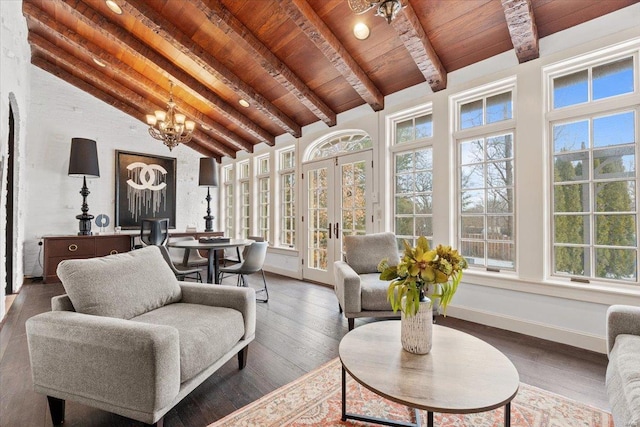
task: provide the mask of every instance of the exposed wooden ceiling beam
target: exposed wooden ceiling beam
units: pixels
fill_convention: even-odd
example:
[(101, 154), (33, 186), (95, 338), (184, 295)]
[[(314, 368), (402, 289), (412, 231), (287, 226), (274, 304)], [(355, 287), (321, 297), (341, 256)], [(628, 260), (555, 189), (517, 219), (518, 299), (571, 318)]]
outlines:
[[(92, 86), (98, 91), (108, 95), (124, 104), (135, 105), (137, 110), (145, 112), (163, 108), (150, 102), (135, 92), (117, 83), (109, 77), (89, 66), (80, 60), (71, 57), (66, 52), (35, 33), (31, 32), (28, 36), (28, 41), (32, 48), (43, 54), (69, 69), (73, 70), (73, 74), (80, 75), (80, 79), (88, 85)], [(235, 158), (235, 152), (222, 144), (217, 140), (215, 145), (210, 138), (201, 131), (195, 130), (193, 134), (194, 139), (206, 148), (216, 153), (220, 156), (229, 156)], [(94, 94), (94, 90), (88, 93)]]
[(292, 119), (238, 77), (212, 55), (207, 52), (168, 20), (141, 0), (123, 0), (119, 4), (123, 11), (134, 17), (138, 21), (169, 43), (187, 57), (199, 65), (203, 69), (235, 92), (241, 97), (252, 103), (257, 110), (266, 115), (275, 123), (283, 129), (296, 137), (301, 137), (301, 127)]
[(86, 4), (80, 0), (55, 0), (66, 12), (104, 37), (120, 46), (137, 59), (153, 68), (161, 74), (165, 74), (194, 96), (216, 107), (218, 112), (226, 118), (236, 124), (239, 128), (271, 146), (275, 145), (275, 137), (252, 121), (214, 93), (210, 89), (163, 57), (134, 37), (124, 29), (112, 23)]
[(422, 73), (434, 93), (445, 88), (447, 84), (447, 73), (425, 32), (421, 24), (419, 19), (410, 3), (406, 2), (405, 6), (402, 10), (391, 23), (416, 64)]
[(325, 23), (305, 0), (278, 0), (278, 4), (286, 11), (288, 15), (343, 76), (365, 102), (369, 104), (374, 111), (378, 111), (384, 109), (384, 96), (367, 75)]
[(334, 126), (336, 122), (336, 113), (323, 101), (286, 65), (275, 56), (246, 26), (230, 13), (219, 0), (192, 0), (193, 4), (206, 15), (209, 20), (213, 23), (243, 49), (257, 60), (263, 69), (269, 73), (279, 84), (292, 94), (316, 116), (329, 126)]
[[(54, 20), (42, 10), (29, 3), (25, 3), (23, 9), (27, 15), (27, 20), (39, 23), (39, 28), (48, 34), (50, 38), (59, 40), (87, 55), (99, 59), (110, 66), (109, 68), (118, 72), (120, 78), (125, 79), (131, 87), (141, 87), (147, 92), (152, 94), (161, 104), (169, 99), (169, 93), (164, 89), (130, 67), (121, 63), (118, 59), (106, 53), (103, 49), (84, 39), (78, 34)], [(254, 145), (234, 134), (195, 108), (177, 98), (173, 98), (179, 109), (197, 123), (205, 133), (212, 133), (232, 149), (252, 151)], [(209, 127), (210, 131), (206, 131), (203, 126)]]
[(510, 35), (519, 63), (522, 63), (539, 57), (539, 40), (531, 0), (501, 0)]

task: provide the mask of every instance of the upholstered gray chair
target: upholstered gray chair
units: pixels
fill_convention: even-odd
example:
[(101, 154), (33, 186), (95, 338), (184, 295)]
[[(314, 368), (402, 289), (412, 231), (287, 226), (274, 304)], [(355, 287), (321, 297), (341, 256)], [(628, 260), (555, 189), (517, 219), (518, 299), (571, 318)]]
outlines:
[(614, 420), (615, 426), (632, 427), (640, 427), (640, 307), (624, 305), (611, 305), (607, 312), (607, 345), (609, 361), (606, 373), (606, 387)]
[(64, 422), (65, 400), (70, 400), (151, 424), (162, 425), (163, 416), (188, 394), (236, 354), (240, 369), (246, 365), (248, 344), (255, 338), (256, 311), (255, 292), (250, 288), (178, 282), (156, 246), (100, 258), (67, 260), (60, 263), (56, 272), (68, 294), (52, 299), (53, 311), (37, 315), (27, 320), (26, 327), (34, 390), (47, 396), (54, 425)]
[(396, 317), (399, 315), (393, 312), (387, 298), (387, 291), (389, 282), (380, 280), (377, 266), (382, 259), (387, 258), (390, 265), (398, 265), (399, 258), (395, 234), (389, 232), (366, 235), (344, 236), (345, 261), (334, 262), (334, 290), (338, 299), (340, 311), (343, 312), (348, 321), (349, 330), (353, 329), (355, 318), (362, 317)]

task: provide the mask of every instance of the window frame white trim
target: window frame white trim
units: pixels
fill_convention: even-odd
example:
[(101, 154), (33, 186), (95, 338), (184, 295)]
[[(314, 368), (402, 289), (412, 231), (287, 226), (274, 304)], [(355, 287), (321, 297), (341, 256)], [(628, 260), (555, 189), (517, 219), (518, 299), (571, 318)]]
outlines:
[[(249, 235), (264, 236), (263, 231), (266, 231), (266, 235), (265, 240), (269, 242), (273, 241), (273, 233), (272, 220), (273, 212), (271, 199), (272, 189), (272, 181), (271, 177), (272, 171), (272, 161), (270, 153), (254, 156), (253, 160), (254, 174), (252, 174), (253, 180), (253, 191), (256, 196), (249, 202), (256, 201), (255, 206), (251, 206), (250, 211), (252, 211), (255, 219), (254, 223), (250, 228), (251, 231)], [(268, 197), (267, 208), (268, 212), (267, 221), (267, 230), (261, 230), (261, 209), (263, 205), (261, 200), (262, 192), (261, 182), (264, 178), (268, 180)], [(263, 160), (267, 160), (267, 172), (261, 172), (260, 164)]]
[[(278, 222), (276, 228), (276, 236), (274, 236), (274, 247), (286, 251), (297, 251), (299, 240), (298, 214), (293, 216), (294, 226), (293, 232), (295, 244), (291, 246), (283, 244), (282, 239), (284, 216), (282, 215), (283, 209), (282, 187), (283, 183), (282, 176), (286, 174), (293, 174), (294, 182), (292, 189), (294, 198), (292, 203), (295, 205), (298, 194), (298, 181), (299, 172), (297, 168), (296, 153), (297, 149), (295, 145), (290, 145), (275, 151), (275, 166), (273, 169), (276, 179), (275, 186), (277, 190), (274, 194), (274, 200), (276, 201), (273, 214), (274, 217), (278, 217)], [(292, 152), (293, 166), (282, 169), (282, 154)]]
[[(498, 275), (508, 277), (519, 277), (519, 258), (522, 251), (519, 247), (520, 225), (518, 210), (518, 201), (521, 197), (517, 190), (517, 160), (516, 151), (518, 136), (517, 118), (518, 110), (518, 100), (517, 75), (511, 76), (466, 90), (449, 96), (450, 139), (452, 151), (450, 170), (451, 176), (450, 196), (452, 225), (451, 230), (451, 241), (459, 250), (461, 244), (460, 227), (461, 211), (460, 190), (460, 176), (459, 172), (460, 162), (459, 142), (475, 138), (484, 138), (510, 132), (513, 136), (513, 151), (512, 160), (514, 169), (513, 182), (514, 207), (513, 212), (513, 234), (514, 252), (513, 268), (501, 269), (485, 266), (470, 266), (465, 274), (472, 273), (479, 273), (491, 276)], [(460, 110), (462, 105), (483, 98), (483, 115), (485, 111), (486, 105), (485, 99), (490, 97), (511, 91), (512, 117), (508, 119), (460, 130)]]
[[(596, 116), (604, 116), (627, 110), (635, 110), (636, 118), (635, 140), (636, 208), (640, 202), (640, 128), (638, 124), (640, 120), (640, 37), (551, 64), (541, 68), (544, 116), (545, 178), (545, 228), (544, 232), (545, 264), (543, 283), (560, 284), (568, 286), (577, 284), (572, 278), (581, 276), (561, 275), (554, 273), (554, 229), (553, 225), (554, 215), (554, 204), (552, 198), (554, 193), (553, 166), (554, 153), (553, 148), (553, 124), (586, 120), (591, 120)], [(597, 100), (592, 100), (592, 68), (623, 59), (631, 56), (633, 60), (634, 82), (634, 91)], [(587, 102), (556, 109), (553, 106), (553, 79), (577, 72), (582, 70), (588, 70), (588, 90), (589, 98)], [(584, 276), (586, 283), (581, 282), (577, 283), (581, 289), (606, 290), (618, 294), (623, 294), (635, 288), (635, 293), (640, 283), (640, 268), (636, 267), (636, 281), (632, 282), (619, 280)], [(636, 232), (636, 247), (639, 254), (636, 259), (640, 258), (640, 233)], [(640, 231), (640, 212), (636, 212), (636, 228)], [(593, 182), (590, 176), (588, 183), (590, 193)], [(587, 246), (594, 248), (596, 242), (592, 242)], [(588, 215), (594, 215), (591, 206)]]

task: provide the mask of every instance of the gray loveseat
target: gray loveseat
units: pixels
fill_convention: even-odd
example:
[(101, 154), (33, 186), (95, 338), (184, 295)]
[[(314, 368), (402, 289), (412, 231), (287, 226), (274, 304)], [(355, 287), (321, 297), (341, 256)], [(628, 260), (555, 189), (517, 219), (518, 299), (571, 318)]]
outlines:
[(34, 387), (36, 391), (47, 395), (54, 425), (64, 422), (64, 400), (70, 400), (151, 424), (162, 425), (163, 415), (237, 353), (240, 370), (246, 365), (247, 345), (255, 338), (256, 310), (254, 289), (195, 283), (178, 282), (157, 247), (152, 246), (127, 253), (92, 259), (63, 261), (56, 271), (68, 294), (52, 299), (52, 311), (34, 316), (27, 321), (26, 326)]
[(606, 387), (616, 427), (640, 427), (640, 307), (621, 305), (612, 305), (607, 312), (607, 340), (609, 361), (606, 374)]
[(397, 265), (399, 261), (397, 242), (394, 233), (386, 232), (366, 235), (344, 236), (345, 256), (345, 261), (335, 261), (334, 266), (334, 290), (338, 299), (340, 309), (348, 320), (348, 330), (354, 329), (354, 319), (360, 317), (396, 317), (400, 315), (393, 312), (387, 297), (389, 282), (380, 280), (377, 266), (382, 259), (387, 258), (390, 265)]

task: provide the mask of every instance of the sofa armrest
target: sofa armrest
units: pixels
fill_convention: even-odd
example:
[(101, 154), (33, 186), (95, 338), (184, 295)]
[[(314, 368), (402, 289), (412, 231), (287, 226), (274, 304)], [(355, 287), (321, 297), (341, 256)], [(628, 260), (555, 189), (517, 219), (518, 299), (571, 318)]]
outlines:
[(352, 313), (362, 311), (361, 306), (361, 282), (360, 277), (345, 261), (336, 261), (334, 264), (334, 277), (335, 279), (334, 290), (338, 298), (340, 305), (345, 313)]
[(623, 334), (640, 335), (640, 307), (625, 305), (611, 305), (607, 311), (607, 323), (606, 327), (607, 333), (607, 351), (610, 353), (615, 343), (615, 339), (617, 335)]
[(181, 302), (231, 308), (236, 310), (242, 313), (244, 321), (245, 332), (243, 339), (251, 338), (255, 335), (256, 321), (256, 299), (254, 289), (241, 287), (221, 285), (216, 285), (188, 282), (179, 282), (182, 292), (182, 298)]
[(66, 293), (62, 295), (52, 297), (51, 301), (51, 305), (52, 311), (68, 311), (75, 312), (75, 309), (70, 299)]
[(89, 315), (73, 312), (58, 311), (39, 314), (27, 320), (26, 327), (33, 382), (36, 391), (62, 399), (72, 399), (78, 401), (98, 401), (113, 406), (151, 413), (173, 402), (180, 390), (180, 357), (178, 332), (174, 327), (141, 323), (127, 320)]

